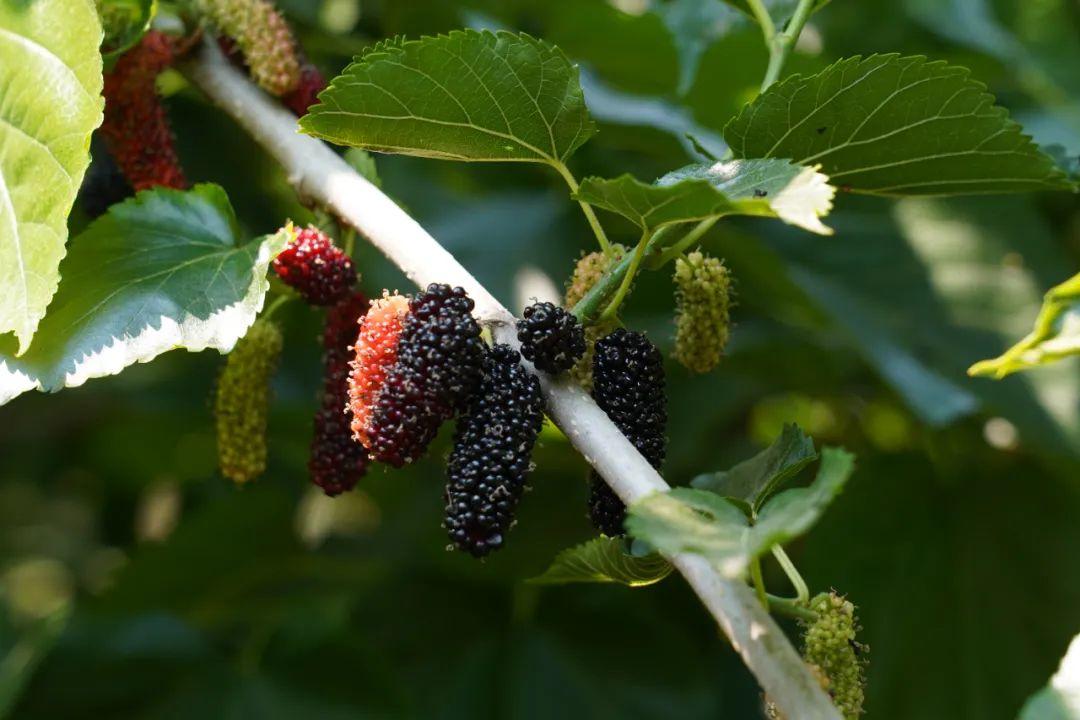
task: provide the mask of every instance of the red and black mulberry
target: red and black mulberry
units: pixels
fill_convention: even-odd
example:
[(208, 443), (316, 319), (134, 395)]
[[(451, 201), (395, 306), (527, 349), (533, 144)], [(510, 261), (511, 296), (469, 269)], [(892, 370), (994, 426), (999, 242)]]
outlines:
[(356, 335), (359, 320), (368, 307), (368, 301), (358, 290), (328, 310), (323, 336), (324, 387), (321, 405), (315, 416), (313, 437), (310, 450), (309, 469), (311, 480), (329, 496), (335, 496), (352, 489), (368, 470), (369, 460), (365, 448), (353, 439), (351, 427), (352, 415), (348, 405), (350, 347)]
[(503, 546), (506, 534), (514, 522), (514, 513), (525, 488), (525, 481), (531, 466), (531, 454), (543, 422), (543, 406), (538, 379), (520, 364), (520, 355), (507, 345), (496, 345), (486, 353), (480, 385), (467, 410), (458, 423), (454, 446), (449, 461), (444, 525), (454, 546), (477, 557), (483, 557)]
[(570, 369), (584, 355), (586, 348), (585, 331), (578, 319), (570, 312), (550, 302), (537, 302), (525, 308), (521, 318), (517, 323), (517, 337), (521, 344), (521, 354), (540, 370), (550, 374), (558, 374)]
[[(661, 353), (643, 334), (619, 328), (597, 342), (593, 362), (593, 398), (616, 426), (654, 468), (660, 469), (666, 454), (667, 399), (665, 389), (665, 378)], [(606, 535), (614, 536), (624, 534), (625, 506), (599, 475), (593, 472), (589, 508), (594, 526)]]
[(461, 410), (479, 382), (484, 351), (479, 326), (471, 314), (474, 304), (463, 289), (433, 283), (422, 293), (410, 299), (394, 295), (375, 301), (361, 324), (350, 379), (350, 401), (354, 416), (353, 435), (367, 448), (371, 459), (397, 467), (417, 459), (423, 454), (443, 422)]
[(332, 305), (346, 298), (358, 278), (351, 259), (344, 251), (337, 247), (327, 235), (314, 227), (297, 231), (287, 247), (273, 260), (274, 270), (281, 280), (299, 292), (305, 301), (313, 305), (324, 306)]

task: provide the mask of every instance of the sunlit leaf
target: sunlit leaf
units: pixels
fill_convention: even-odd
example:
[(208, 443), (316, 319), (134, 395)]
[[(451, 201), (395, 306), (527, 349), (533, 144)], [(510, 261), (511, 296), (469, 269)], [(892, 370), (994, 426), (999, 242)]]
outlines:
[(834, 191), (826, 177), (810, 168), (801, 168), (784, 160), (769, 159), (689, 165), (666, 175), (650, 186), (627, 174), (612, 179), (586, 178), (581, 184), (576, 198), (624, 216), (647, 233), (666, 225), (728, 215), (776, 217), (814, 232), (832, 233), (818, 218), (830, 210)]
[(287, 231), (241, 244), (233, 211), (223, 190), (216, 185), (201, 185), (188, 192), (162, 189), (142, 192), (134, 198), (112, 207), (73, 242), (73, 247), (62, 265), (65, 278), (40, 327), (38, 339), (26, 354), (16, 358), (13, 338), (0, 338), (0, 404), (34, 387), (48, 391), (81, 385), (88, 379), (116, 374), (133, 363), (149, 361), (166, 351), (180, 347), (193, 351), (211, 348), (226, 352), (243, 336), (261, 307), (269, 284), (266, 278), (267, 265), (287, 241)]
[(1080, 353), (1080, 273), (1047, 291), (1033, 331), (997, 358), (981, 361), (971, 366), (967, 372), (973, 376), (992, 376), (999, 379), (1017, 371), (1029, 369)]
[(970, 78), (968, 69), (916, 56), (887, 55), (845, 58), (815, 76), (792, 76), (763, 92), (726, 126), (724, 135), (737, 158), (772, 157), (789, 158), (798, 163), (819, 165), (837, 187), (856, 192), (886, 195), (932, 195), (1058, 189), (1070, 189), (1074, 186), (995, 101), (983, 84)]
[(590, 177), (583, 180), (575, 198), (622, 215), (646, 232), (650, 232), (662, 226), (742, 212), (747, 215), (750, 208), (765, 206), (763, 202), (751, 201), (741, 207), (705, 180), (685, 180), (662, 186), (643, 183), (628, 173), (612, 179)]
[(90, 159), (88, 152), (91, 132), (102, 122), (102, 62), (99, 49), (103, 31), (91, 0), (36, 0), (32, 2), (0, 2), (0, 156), (0, 334), (15, 333), (19, 354), (25, 351), (59, 283), (58, 265), (64, 256), (68, 216)]
[(626, 552), (624, 539), (619, 538), (599, 537), (584, 543), (560, 552), (551, 565), (543, 574), (530, 580), (532, 584), (553, 585), (584, 582), (595, 583), (616, 583), (634, 587), (646, 586), (659, 582), (672, 572), (672, 566), (656, 552), (639, 557)]
[(831, 211), (835, 188), (829, 184), (829, 178), (813, 168), (799, 166), (784, 159), (768, 158), (697, 164), (684, 167), (660, 178), (656, 184), (663, 186), (684, 179), (704, 179), (730, 198), (742, 200), (756, 200), (765, 201), (746, 205), (751, 214), (777, 217), (786, 222), (820, 234), (831, 234), (832, 230), (823, 224), (820, 219)]
[(584, 102), (576, 68), (557, 47), (522, 33), (465, 30), (423, 39), (382, 43), (354, 60), (319, 97), (320, 101), (299, 123), (303, 132), (338, 143), (376, 151), (464, 161), (523, 161), (561, 163), (596, 131)]

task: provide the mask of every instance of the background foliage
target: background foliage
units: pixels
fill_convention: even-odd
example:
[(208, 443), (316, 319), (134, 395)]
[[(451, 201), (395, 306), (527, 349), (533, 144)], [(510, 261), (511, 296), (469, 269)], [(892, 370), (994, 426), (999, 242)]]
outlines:
[[(269, 474), (254, 487), (236, 489), (216, 474), (209, 397), (221, 359), (216, 353), (176, 353), (52, 397), (32, 392), (0, 409), (0, 712), (20, 718), (573, 717), (753, 717), (759, 705), (755, 684), (685, 585), (672, 581), (634, 590), (617, 585), (527, 585), (559, 551), (592, 537), (584, 517), (586, 465), (555, 431), (544, 432), (532, 485), (507, 549), (484, 564), (448, 552), (439, 522), (444, 444), (409, 470), (372, 473), (356, 493), (328, 502), (309, 489), (305, 465), (318, 384), (318, 313), (294, 304), (285, 310), (286, 352), (275, 382)], [(707, 238), (738, 278), (737, 329), (721, 370), (697, 379), (672, 364), (669, 480), (677, 485), (750, 456), (794, 420), (817, 440), (857, 452), (858, 468), (839, 499), (791, 553), (813, 589), (835, 587), (857, 603), (872, 653), (867, 702), (869, 718), (1011, 718), (1052, 673), (1080, 622), (1080, 378), (1075, 360), (995, 382), (964, 376), (972, 361), (996, 355), (1030, 329), (1044, 290), (1074, 273), (1080, 248), (1080, 203), (1068, 194), (896, 201), (839, 194), (827, 238), (765, 220), (723, 221)], [(716, 0), (282, 1), (312, 58), (332, 75), (375, 39), (472, 27), (518, 28), (556, 43), (582, 66), (583, 86), (599, 131), (570, 161), (577, 175), (654, 177), (698, 158), (685, 132), (713, 151), (723, 150), (720, 129), (756, 91), (766, 62), (759, 31), (741, 12)], [(1059, 144), (1070, 157), (1080, 153), (1080, 10), (1068, 0), (836, 0), (813, 18), (788, 69), (814, 73), (842, 56), (880, 52), (920, 53), (970, 68), (1042, 145)], [(406, 157), (378, 158), (383, 185), (511, 308), (561, 282), (592, 237), (554, 172), (545, 166), (463, 165)], [(226, 187), (246, 239), (273, 232), (286, 217), (308, 222), (279, 169), (234, 125), (173, 77), (169, 104), (189, 176)], [(627, 323), (670, 345), (670, 283), (646, 274), (626, 308)], [(408, 288), (407, 281), (360, 242), (365, 289)], [(635, 228), (615, 223), (621, 242), (636, 240)]]

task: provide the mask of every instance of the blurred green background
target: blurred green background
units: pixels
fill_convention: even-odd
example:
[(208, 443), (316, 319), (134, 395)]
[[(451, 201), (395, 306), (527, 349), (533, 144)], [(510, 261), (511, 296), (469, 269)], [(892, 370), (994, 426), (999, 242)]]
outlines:
[[(430, 458), (404, 471), (373, 471), (353, 493), (330, 502), (309, 486), (305, 463), (319, 383), (319, 313), (294, 303), (284, 313), (287, 351), (274, 383), (269, 473), (256, 485), (237, 489), (217, 474), (209, 397), (222, 360), (218, 355), (177, 353), (56, 395), (29, 394), (0, 409), (0, 713), (19, 720), (96, 718), (751, 718), (760, 716), (758, 687), (678, 576), (652, 588), (525, 586), (558, 551), (593, 535), (584, 514), (586, 465), (555, 430), (544, 431), (531, 484), (507, 548), (483, 564), (449, 551), (440, 524), (445, 431)], [(1029, 329), (1044, 290), (1075, 272), (1080, 251), (1080, 201), (1067, 195), (888, 201), (840, 195), (831, 220), (836, 236), (818, 237), (768, 221), (724, 222), (706, 241), (738, 277), (737, 328), (722, 368), (702, 378), (671, 364), (669, 482), (682, 484), (699, 472), (727, 467), (771, 441), (785, 421), (797, 421), (821, 443), (844, 445), (858, 454), (858, 473), (820, 525), (790, 551), (814, 591), (836, 588), (858, 604), (870, 649), (869, 718), (1010, 718), (1051, 673), (1080, 622), (1080, 376), (1074, 361), (997, 382), (965, 378), (968, 364), (996, 354)], [(574, 158), (577, 176), (630, 172), (649, 180), (693, 158), (685, 133), (720, 151), (722, 124), (755, 93), (766, 64), (758, 28), (717, 0), (283, 0), (307, 52), (330, 76), (374, 39), (472, 26), (520, 28), (560, 44), (583, 68), (587, 100), (602, 129)], [(788, 69), (810, 73), (843, 55), (879, 52), (920, 53), (969, 66), (1040, 142), (1080, 154), (1080, 7), (1072, 0), (836, 0), (813, 18)], [(555, 173), (530, 165), (468, 165), (379, 156), (383, 185), (507, 305), (558, 291), (592, 236)], [(271, 232), (285, 220), (310, 221), (275, 165), (227, 118), (175, 81), (168, 103), (190, 179), (223, 183), (250, 233)], [(662, 272), (643, 277), (627, 307), (626, 320), (668, 349), (672, 334), (670, 279)], [(411, 289), (402, 275), (360, 242), (358, 260), (365, 290)], [(612, 233), (631, 241), (630, 228), (605, 215)], [(781, 573), (769, 567), (770, 586), (785, 591)]]

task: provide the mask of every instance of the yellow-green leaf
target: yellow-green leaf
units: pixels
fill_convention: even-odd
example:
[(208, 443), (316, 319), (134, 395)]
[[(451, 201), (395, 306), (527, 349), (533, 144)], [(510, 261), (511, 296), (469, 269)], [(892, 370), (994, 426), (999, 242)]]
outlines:
[(102, 121), (102, 62), (99, 50), (103, 32), (92, 0), (0, 0), (0, 334), (15, 333), (20, 354), (26, 350), (59, 282), (58, 266), (64, 255), (67, 236), (67, 218), (89, 161), (90, 134)]
[(968, 374), (974, 376), (991, 376), (1000, 379), (1014, 372), (1029, 369), (1080, 353), (1080, 273), (1047, 291), (1033, 331), (997, 358), (980, 361), (969, 368)]

